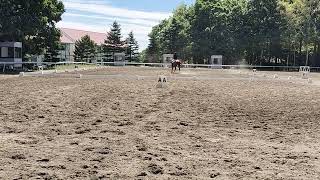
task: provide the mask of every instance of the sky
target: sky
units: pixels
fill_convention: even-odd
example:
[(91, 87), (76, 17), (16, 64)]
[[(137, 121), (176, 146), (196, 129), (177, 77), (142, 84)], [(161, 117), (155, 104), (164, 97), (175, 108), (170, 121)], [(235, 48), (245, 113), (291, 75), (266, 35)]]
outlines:
[(148, 35), (151, 31), (153, 26), (157, 25), (162, 20), (171, 16), (173, 11), (179, 4), (184, 3), (188, 5), (192, 4), (196, 0), (62, 0), (65, 6), (66, 12), (63, 14), (62, 19), (57, 25), (59, 27), (69, 28), (83, 30), (105, 33), (110, 30), (112, 23), (116, 20), (121, 24), (122, 34), (123, 38), (127, 37), (128, 33), (132, 30), (140, 46), (140, 51), (146, 48), (149, 42)]

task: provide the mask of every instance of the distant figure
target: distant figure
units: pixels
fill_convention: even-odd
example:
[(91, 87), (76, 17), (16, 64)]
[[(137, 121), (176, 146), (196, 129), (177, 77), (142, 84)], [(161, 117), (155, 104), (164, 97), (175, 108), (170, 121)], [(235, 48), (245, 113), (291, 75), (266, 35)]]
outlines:
[(180, 72), (181, 65), (181, 61), (179, 60), (178, 59), (177, 53), (175, 52), (173, 56), (172, 63), (172, 71), (170, 72), (174, 73), (176, 70), (178, 65), (178, 67)]

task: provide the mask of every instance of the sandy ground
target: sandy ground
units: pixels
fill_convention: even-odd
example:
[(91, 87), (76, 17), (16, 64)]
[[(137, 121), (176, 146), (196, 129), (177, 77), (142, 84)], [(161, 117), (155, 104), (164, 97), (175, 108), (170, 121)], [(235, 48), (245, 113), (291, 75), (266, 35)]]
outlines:
[[(168, 71), (160, 68), (106, 68), (98, 70), (85, 71), (82, 79), (69, 76), (53, 77), (28, 77), (0, 78), (0, 179), (311, 179), (320, 179), (320, 99), (319, 86), (307, 83), (303, 80), (290, 81), (267, 78), (250, 79), (250, 75), (218, 70), (213, 71), (192, 69), (185, 69), (174, 77), (194, 76), (201, 77), (219, 77), (211, 80), (189, 80), (172, 78), (167, 84), (167, 88), (157, 88), (156, 76), (162, 74), (172, 77)], [(97, 75), (118, 74), (149, 76), (154, 76), (156, 79), (100, 78), (85, 78), (85, 75)], [(284, 79), (289, 74), (277, 73)], [(263, 72), (271, 76), (275, 72)], [(234, 77), (247, 78), (238, 79)]]

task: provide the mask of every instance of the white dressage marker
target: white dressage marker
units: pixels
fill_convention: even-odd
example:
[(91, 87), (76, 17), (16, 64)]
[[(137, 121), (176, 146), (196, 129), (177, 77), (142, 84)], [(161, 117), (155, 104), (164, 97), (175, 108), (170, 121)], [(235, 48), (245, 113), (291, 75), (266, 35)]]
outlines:
[(289, 75), (288, 80), (292, 80), (292, 76), (290, 76)]
[(273, 78), (276, 79), (278, 79), (280, 77), (276, 74), (274, 74)]
[(38, 66), (38, 71), (43, 71), (44, 67), (43, 69), (43, 66)]
[(209, 65), (212, 65), (210, 66), (209, 67), (209, 68), (216, 69), (222, 69), (223, 60), (223, 56), (221, 55), (212, 55), (210, 59), (209, 60)]
[(166, 85), (168, 81), (167, 77), (165, 76), (158, 76), (158, 83), (156, 87), (158, 88), (162, 88), (166, 87)]
[(77, 78), (81, 78), (80, 79), (82, 78), (82, 74), (78, 74)]
[(167, 81), (167, 77), (165, 76), (158, 76), (158, 82), (166, 83)]
[(25, 75), (25, 73), (24, 72), (20, 72), (19, 77), (24, 77)]
[(310, 66), (300, 66), (299, 72), (301, 73), (302, 77), (302, 79), (308, 79), (309, 78), (310, 70)]

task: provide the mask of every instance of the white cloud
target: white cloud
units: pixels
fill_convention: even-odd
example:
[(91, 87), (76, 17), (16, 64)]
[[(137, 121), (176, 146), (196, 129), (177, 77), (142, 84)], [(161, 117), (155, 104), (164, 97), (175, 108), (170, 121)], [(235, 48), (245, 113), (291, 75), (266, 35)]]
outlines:
[[(148, 37), (148, 33), (151, 32), (152, 27), (148, 27), (136, 25), (125, 24), (121, 24), (123, 38), (126, 38), (130, 31), (133, 31), (136, 39), (138, 42), (140, 47), (140, 51), (141, 51), (147, 48), (149, 41)], [(63, 28), (67, 28), (83, 30), (96, 32), (105, 33), (110, 29), (107, 25), (101, 24), (86, 24), (78, 22), (61, 21), (56, 25), (59, 27)], [(112, 24), (108, 25), (111, 26), (111, 25)]]
[[(67, 12), (63, 16), (62, 21), (58, 23), (58, 27), (62, 27), (83, 30), (106, 33), (108, 31), (109, 31), (113, 21), (116, 20), (121, 24), (122, 34), (125, 38), (129, 32), (133, 31), (138, 42), (140, 46), (140, 50), (147, 48), (149, 41), (148, 35), (151, 31), (153, 26), (157, 25), (160, 21), (171, 16), (171, 13), (161, 12), (150, 12), (144, 11), (130, 10), (125, 8), (121, 8), (113, 7), (111, 3), (105, 0), (62, 0), (65, 6)], [(78, 17), (79, 21), (77, 18), (73, 18), (73, 21), (69, 20), (68, 17)], [(83, 19), (84, 20), (91, 23), (84, 23)]]
[(161, 20), (166, 18), (170, 16), (171, 14), (172, 13), (156, 12), (150, 12), (131, 10), (123, 8), (117, 8), (107, 4), (95, 4), (91, 2), (89, 3), (83, 1), (80, 2), (64, 1), (65, 8), (68, 10), (75, 10), (92, 13), (99, 14), (101, 14), (113, 17), (134, 18), (138, 19), (155, 20)]
[(107, 30), (105, 26), (95, 25), (90, 25), (82, 23), (76, 22), (62, 21), (58, 23), (57, 22), (57, 27), (64, 28), (68, 28), (82, 30), (90, 31), (95, 32), (106, 33)]
[(67, 2), (76, 3), (87, 3), (89, 2), (93, 4), (103, 5), (110, 4), (110, 2), (105, 0), (62, 0), (64, 4), (65, 3)]
[(63, 16), (68, 17), (78, 17), (90, 19), (101, 20), (106, 20), (113, 21), (117, 20), (118, 22), (122, 24), (123, 23), (135, 24), (140, 25), (148, 26), (152, 27), (160, 23), (160, 21), (155, 21), (140, 19), (128, 18), (110, 17), (103, 16), (97, 15), (88, 15), (76, 13), (71, 13), (66, 12)]

